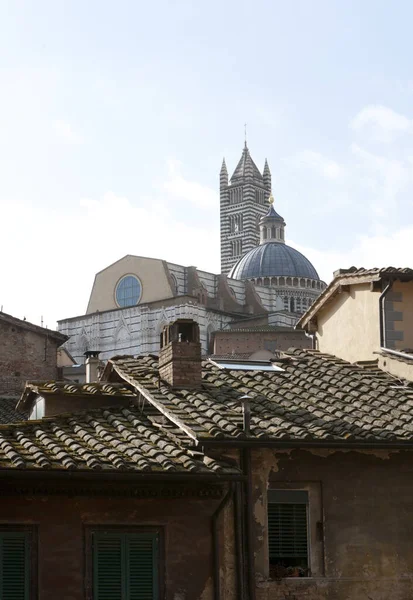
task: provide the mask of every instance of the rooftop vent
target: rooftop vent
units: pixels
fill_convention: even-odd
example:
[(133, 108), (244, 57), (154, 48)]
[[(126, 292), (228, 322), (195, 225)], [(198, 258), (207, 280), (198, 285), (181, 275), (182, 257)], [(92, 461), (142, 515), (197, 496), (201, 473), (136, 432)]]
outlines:
[(86, 358), (85, 362), (86, 370), (86, 383), (92, 383), (98, 381), (99, 367), (99, 357), (100, 351), (95, 351), (89, 350), (84, 353), (85, 358)]

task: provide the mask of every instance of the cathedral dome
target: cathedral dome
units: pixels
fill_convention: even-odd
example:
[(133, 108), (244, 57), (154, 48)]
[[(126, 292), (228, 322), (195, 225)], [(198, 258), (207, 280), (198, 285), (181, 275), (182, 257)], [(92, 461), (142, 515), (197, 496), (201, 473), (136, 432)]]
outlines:
[(318, 274), (311, 262), (302, 254), (293, 248), (281, 242), (269, 241), (251, 250), (241, 257), (231, 270), (228, 276), (230, 278), (242, 280), (263, 277), (275, 277), (280, 276), (303, 277), (315, 280), (319, 280)]

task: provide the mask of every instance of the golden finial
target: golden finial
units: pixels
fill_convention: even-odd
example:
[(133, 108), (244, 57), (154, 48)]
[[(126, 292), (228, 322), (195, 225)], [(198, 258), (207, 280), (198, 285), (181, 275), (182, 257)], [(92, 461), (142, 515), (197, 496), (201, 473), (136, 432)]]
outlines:
[(269, 201), (268, 199), (270, 205), (272, 205), (274, 202), (274, 198), (272, 192), (271, 192), (269, 197)]

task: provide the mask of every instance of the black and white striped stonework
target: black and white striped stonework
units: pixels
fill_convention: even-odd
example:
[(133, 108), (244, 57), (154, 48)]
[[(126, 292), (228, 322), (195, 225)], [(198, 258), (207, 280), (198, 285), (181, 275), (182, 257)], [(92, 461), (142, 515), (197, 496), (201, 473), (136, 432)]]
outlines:
[(263, 175), (258, 169), (251, 157), (246, 143), (241, 158), (229, 182), (228, 173), (224, 159), (220, 174), (220, 220), (221, 242), (221, 272), (226, 275), (241, 256), (259, 244), (259, 219), (267, 213), (268, 207), (268, 200), (271, 190), (271, 174), (266, 160)]

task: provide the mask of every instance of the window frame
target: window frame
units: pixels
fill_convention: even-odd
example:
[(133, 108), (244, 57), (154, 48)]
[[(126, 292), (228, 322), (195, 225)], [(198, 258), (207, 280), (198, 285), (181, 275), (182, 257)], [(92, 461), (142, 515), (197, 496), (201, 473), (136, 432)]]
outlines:
[[(138, 306), (141, 301), (143, 293), (143, 287), (141, 279), (137, 275), (133, 273), (126, 273), (119, 278), (115, 286), (114, 291), (114, 297), (115, 303), (117, 308), (131, 308), (135, 306)], [(132, 304), (123, 305), (118, 302), (118, 290), (121, 284), (128, 278), (134, 279), (137, 283), (139, 287), (139, 294), (136, 302)]]
[(107, 532), (117, 534), (152, 534), (158, 536), (158, 588), (158, 595), (160, 600), (165, 596), (165, 533), (163, 527), (127, 525), (114, 525), (110, 524), (106, 525), (97, 525), (89, 524), (84, 526), (84, 551), (85, 573), (84, 584), (85, 582), (85, 600), (94, 600), (93, 591), (93, 567), (94, 563), (93, 550), (93, 534)]
[(37, 526), (33, 525), (10, 524), (0, 523), (0, 534), (7, 533), (24, 533), (28, 537), (29, 555), (28, 560), (29, 572), (28, 576), (29, 580), (28, 585), (28, 600), (37, 600), (38, 596), (38, 533)]
[[(266, 496), (266, 514), (268, 519), (269, 491), (302, 491), (307, 492), (308, 497), (307, 512), (307, 535), (308, 575), (304, 577), (292, 577), (286, 576), (289, 580), (300, 579), (305, 579), (325, 576), (325, 565), (324, 548), (325, 544), (324, 533), (324, 519), (322, 497), (322, 485), (320, 481), (293, 482), (280, 482), (270, 479)], [(268, 521), (267, 526), (266, 546), (268, 575), (270, 567), (269, 550), (269, 540)]]
[[(269, 518), (271, 504), (272, 505), (299, 505), (305, 507), (305, 522), (306, 544), (306, 557), (305, 557), (307, 576), (311, 576), (310, 544), (309, 503), (309, 494), (307, 490), (296, 490), (276, 489), (272, 488), (268, 490), (267, 514)], [(271, 501), (270, 498), (271, 494), (285, 496), (283, 501), (281, 497), (278, 501)], [(294, 568), (300, 569), (303, 568), (296, 565), (287, 565), (285, 569)], [(297, 495), (297, 499), (294, 501), (288, 498), (289, 495)], [(268, 527), (268, 550), (270, 546), (270, 531)], [(300, 556), (297, 556), (293, 558), (296, 560)], [(305, 501), (301, 500), (305, 498)]]

